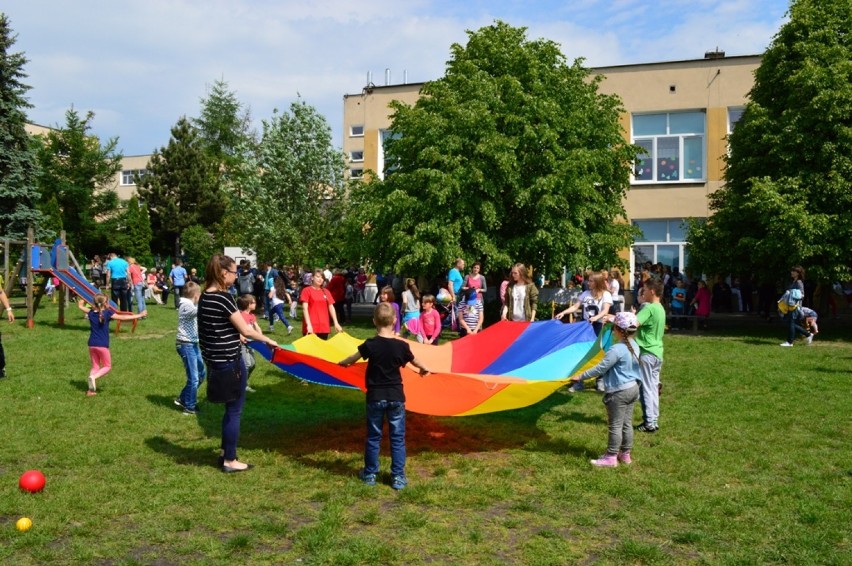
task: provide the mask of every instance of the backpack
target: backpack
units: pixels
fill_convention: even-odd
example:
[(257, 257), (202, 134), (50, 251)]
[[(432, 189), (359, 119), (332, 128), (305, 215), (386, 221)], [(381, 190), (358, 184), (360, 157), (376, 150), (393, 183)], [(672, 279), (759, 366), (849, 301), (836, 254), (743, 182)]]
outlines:
[(252, 294), (253, 292), (253, 277), (250, 271), (243, 274), (238, 277), (238, 290), (241, 295)]

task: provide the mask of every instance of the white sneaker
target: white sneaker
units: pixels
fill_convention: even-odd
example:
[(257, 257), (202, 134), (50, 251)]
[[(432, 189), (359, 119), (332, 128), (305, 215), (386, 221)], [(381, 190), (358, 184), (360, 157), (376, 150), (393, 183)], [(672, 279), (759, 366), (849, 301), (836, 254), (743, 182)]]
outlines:
[(806, 339), (806, 341), (807, 345), (811, 345), (813, 341), (814, 335), (812, 332), (811, 335), (810, 333)]
[(792, 347), (793, 345), (794, 344), (787, 342), (783, 342), (785, 343), (781, 343), (780, 346), (785, 347)]
[(291, 325), (290, 327), (288, 327), (287, 333), (289, 336), (292, 332), (293, 328)]

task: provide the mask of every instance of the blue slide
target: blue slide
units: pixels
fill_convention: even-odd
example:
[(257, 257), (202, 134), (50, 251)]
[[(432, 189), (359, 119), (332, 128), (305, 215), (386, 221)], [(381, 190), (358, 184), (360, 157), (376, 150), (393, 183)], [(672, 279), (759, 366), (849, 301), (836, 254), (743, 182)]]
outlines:
[[(60, 269), (41, 270), (49, 276), (54, 276), (58, 278), (62, 284), (66, 286), (85, 301), (93, 305), (95, 295), (101, 292), (99, 289), (90, 283), (73, 268), (58, 270)], [(109, 304), (110, 309), (116, 312), (120, 312), (117, 304), (110, 299)]]

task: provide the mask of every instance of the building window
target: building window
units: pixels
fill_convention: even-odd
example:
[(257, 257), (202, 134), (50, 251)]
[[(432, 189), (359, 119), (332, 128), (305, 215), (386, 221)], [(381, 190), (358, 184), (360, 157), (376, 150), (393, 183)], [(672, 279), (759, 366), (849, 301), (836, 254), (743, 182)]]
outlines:
[(378, 164), (379, 178), (383, 180), (384, 179), (398, 169), (398, 164), (387, 159), (386, 154), (386, 145), (389, 140), (393, 139), (397, 139), (402, 136), (389, 130), (380, 130), (380, 140), (378, 156)]
[(745, 109), (742, 107), (732, 107), (728, 109), (728, 134), (732, 133), (735, 127), (738, 122), (742, 117)]
[(639, 183), (698, 182), (705, 180), (705, 111), (693, 112), (649, 114), (637, 114), (632, 116), (632, 142), (644, 150), (638, 155), (634, 168), (634, 182)]
[(132, 170), (122, 170), (121, 185), (124, 186), (131, 185), (135, 185), (135, 178), (138, 174), (139, 178), (143, 176), (147, 173), (147, 169), (136, 169)]
[(352, 168), (354, 169), (350, 169), (350, 178), (353, 179), (361, 179), (363, 176), (363, 169), (359, 168)]
[(355, 162), (363, 162), (364, 160), (364, 151), (353, 151), (351, 152), (350, 153), (350, 161)]
[(639, 228), (642, 232), (632, 247), (631, 262), (631, 270), (635, 278), (639, 276), (645, 263), (649, 262), (653, 264), (660, 263), (671, 268), (672, 272), (681, 272), (688, 263), (688, 249), (686, 243), (687, 230), (688, 226), (683, 218), (652, 220), (639, 220), (633, 221), (633, 225)]
[(364, 137), (364, 125), (351, 125), (350, 128), (350, 137)]
[(687, 226), (683, 218), (660, 220), (634, 220), (632, 224), (642, 231), (642, 235), (636, 238), (636, 242), (647, 242), (651, 241), (660, 242), (680, 242), (685, 241)]

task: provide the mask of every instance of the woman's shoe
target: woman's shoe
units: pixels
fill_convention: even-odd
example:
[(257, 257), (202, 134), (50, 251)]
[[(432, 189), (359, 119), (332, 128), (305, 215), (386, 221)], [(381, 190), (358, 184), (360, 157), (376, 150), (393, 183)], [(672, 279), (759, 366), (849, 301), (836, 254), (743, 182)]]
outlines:
[(228, 466), (223, 464), (221, 469), (223, 473), (237, 473), (246, 471), (251, 469), (255, 466), (247, 463), (246, 468), (236, 468)]

